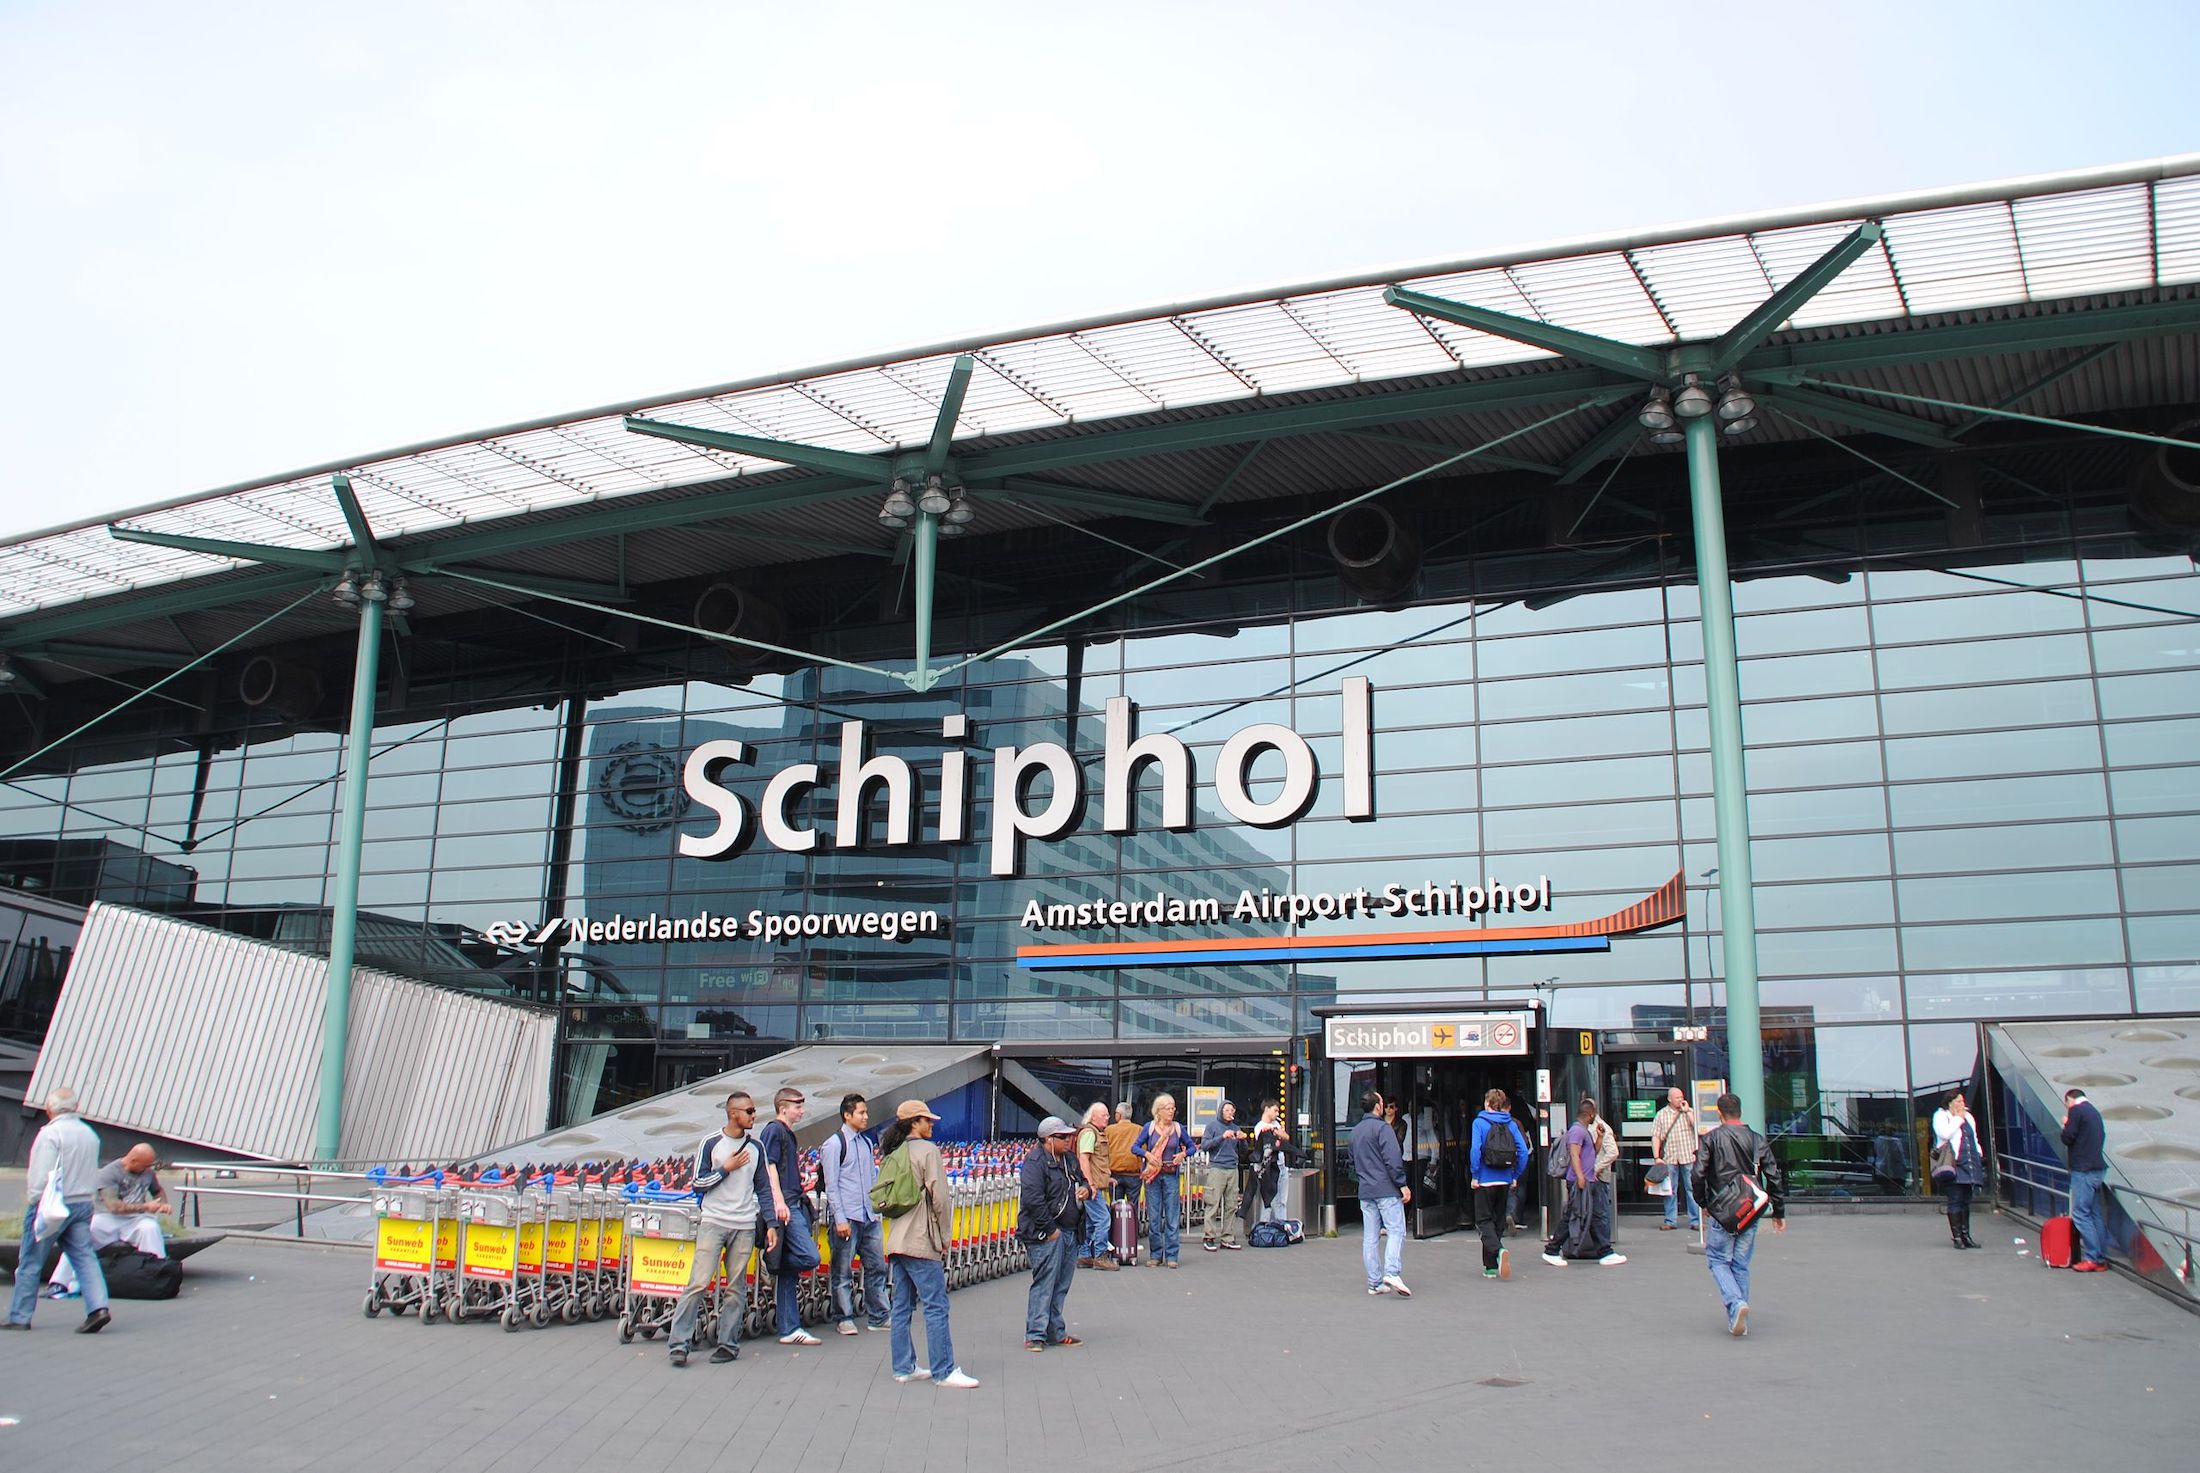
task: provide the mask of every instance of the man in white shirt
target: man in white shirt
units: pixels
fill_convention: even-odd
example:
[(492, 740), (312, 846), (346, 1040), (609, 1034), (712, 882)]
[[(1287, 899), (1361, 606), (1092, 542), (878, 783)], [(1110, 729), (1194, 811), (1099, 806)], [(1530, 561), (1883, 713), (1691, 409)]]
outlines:
[[(75, 1268), (88, 1312), (79, 1333), (96, 1333), (111, 1321), (106, 1284), (91, 1242), (90, 1223), (99, 1170), (97, 1134), (78, 1116), (75, 1091), (62, 1086), (49, 1092), (44, 1105), (50, 1122), (40, 1130), (31, 1147), (25, 1179), (27, 1200), (21, 1250), (8, 1317), (0, 1329), (30, 1331), (37, 1297), (51, 1252), (57, 1245)], [(36, 1230), (39, 1204), (49, 1179), (56, 1181), (69, 1214), (59, 1230), (41, 1238)]]
[(757, 1110), (750, 1093), (737, 1090), (727, 1098), (725, 1128), (704, 1138), (695, 1157), (694, 1187), (703, 1193), (690, 1280), (670, 1327), (668, 1349), (672, 1366), (685, 1366), (703, 1300), (723, 1256), (726, 1280), (733, 1293), (718, 1315), (717, 1343), (709, 1359), (716, 1364), (738, 1359), (741, 1322), (740, 1290), (750, 1254), (755, 1245), (758, 1216), (756, 1177), (760, 1155), (749, 1133)]

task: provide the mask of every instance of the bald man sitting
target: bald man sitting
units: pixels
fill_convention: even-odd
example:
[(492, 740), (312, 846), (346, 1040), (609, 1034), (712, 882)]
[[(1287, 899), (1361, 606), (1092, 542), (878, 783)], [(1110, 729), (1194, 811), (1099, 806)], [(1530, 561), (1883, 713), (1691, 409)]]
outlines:
[[(121, 1241), (153, 1257), (166, 1257), (164, 1233), (158, 1218), (172, 1209), (154, 1170), (156, 1156), (150, 1145), (139, 1142), (121, 1157), (105, 1165), (99, 1172), (90, 1225), (93, 1250)], [(63, 1260), (52, 1275), (57, 1293), (75, 1293), (77, 1286), (73, 1266)]]
[(159, 1217), (172, 1209), (155, 1172), (155, 1154), (150, 1144), (138, 1143), (120, 1158), (107, 1164), (99, 1174), (94, 1209), (90, 1226), (94, 1249), (113, 1242), (125, 1242), (154, 1257), (165, 1257), (165, 1240)]

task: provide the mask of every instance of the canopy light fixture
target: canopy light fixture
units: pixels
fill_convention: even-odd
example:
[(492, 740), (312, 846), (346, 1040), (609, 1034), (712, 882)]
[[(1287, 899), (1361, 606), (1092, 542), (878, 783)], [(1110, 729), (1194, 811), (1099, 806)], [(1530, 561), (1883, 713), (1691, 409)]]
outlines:
[(415, 600), (410, 592), (408, 580), (401, 574), (396, 579), (388, 601), (388, 608), (394, 612), (404, 612), (415, 607)]
[(1653, 389), (1638, 413), (1638, 421), (1645, 430), (1654, 432), (1672, 429), (1675, 422), (1672, 403), (1668, 391), (1662, 386)]
[(347, 608), (356, 608), (360, 602), (360, 589), (352, 571), (346, 570), (332, 591), (332, 597), (339, 605)]
[(4, 653), (0, 653), (0, 687), (16, 682), (18, 678), (17, 673), (13, 666), (10, 656)]
[(937, 534), (941, 537), (954, 537), (964, 535), (966, 530), (964, 525), (942, 518), (937, 525)]
[(942, 527), (954, 526), (959, 532), (974, 519), (975, 513), (962, 486), (952, 488), (950, 505), (942, 516)]
[(1716, 408), (1717, 415), (1723, 421), (1732, 422), (1750, 419), (1756, 407), (1753, 399), (1742, 386), (1738, 378), (1731, 374), (1722, 378), (1719, 383), (1720, 394)]
[(916, 506), (910, 495), (908, 481), (896, 477), (878, 515), (878, 520), (887, 527), (897, 529), (907, 527), (916, 513)]
[(1710, 394), (1703, 387), (1695, 374), (1686, 374), (1682, 388), (1674, 397), (1672, 405), (1674, 413), (1681, 419), (1694, 419), (1713, 412), (1714, 405)]
[(1652, 430), (1648, 436), (1653, 444), (1664, 445), (1681, 444), (1686, 436), (1677, 426), (1668, 426), (1667, 428)]
[(360, 589), (360, 596), (369, 602), (380, 604), (388, 602), (389, 593), (383, 574), (378, 570), (370, 571)]
[(927, 477), (923, 491), (917, 500), (917, 507), (927, 515), (938, 516), (948, 511), (951, 503), (941, 475), (934, 472)]
[(1745, 415), (1739, 418), (1727, 420), (1722, 426), (1723, 432), (1730, 437), (1738, 437), (1755, 428), (1757, 421), (1752, 415)]

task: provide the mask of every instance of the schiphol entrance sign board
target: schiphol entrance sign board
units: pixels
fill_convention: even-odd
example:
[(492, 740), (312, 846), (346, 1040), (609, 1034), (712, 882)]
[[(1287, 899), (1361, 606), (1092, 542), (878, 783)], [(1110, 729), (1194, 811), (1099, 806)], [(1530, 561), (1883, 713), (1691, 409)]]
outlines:
[(1329, 1059), (1383, 1059), (1398, 1058), (1526, 1055), (1531, 1018), (1525, 1013), (1440, 1013), (1336, 1016), (1325, 1020), (1324, 1052)]
[[(884, 849), (923, 843), (916, 812), (922, 786), (910, 761), (897, 755), (871, 755), (865, 721), (840, 722), (839, 758), (829, 781), (822, 763), (802, 762), (782, 767), (766, 782), (753, 823), (746, 802), (720, 780), (728, 766), (748, 760), (748, 744), (732, 739), (708, 740), (690, 751), (683, 765), (683, 786), (690, 799), (718, 816), (710, 834), (681, 834), (677, 851), (686, 858), (719, 859), (740, 851), (757, 838), (787, 853), (811, 852), (820, 847), (820, 829), (801, 827), (791, 812), (798, 799), (816, 790), (835, 789), (832, 848), (863, 848), (867, 827), (866, 803), (874, 789), (883, 788), (886, 801)], [(993, 793), (988, 837), (990, 872), (999, 878), (1021, 873), (1024, 841), (1061, 839), (1076, 827), (1084, 807), (1084, 771), (1070, 750), (1058, 742), (993, 748)], [(1278, 828), (1294, 824), (1315, 802), (1322, 778), (1311, 743), (1293, 729), (1276, 723), (1255, 723), (1228, 737), (1216, 755), (1213, 781), (1217, 799), (1231, 819), (1251, 827)], [(1105, 701), (1101, 807), (1105, 833), (1133, 832), (1136, 781), (1147, 764), (1158, 769), (1162, 829), (1181, 832), (1193, 828), (1195, 766), (1190, 747), (1167, 732), (1137, 736), (1135, 703), (1120, 696)], [(1357, 823), (1374, 819), (1372, 687), (1364, 676), (1340, 682), (1342, 816)], [(948, 846), (969, 841), (972, 792), (968, 715), (953, 714), (942, 720), (935, 841)], [(1268, 751), (1281, 759), (1281, 779), (1269, 797), (1254, 797), (1252, 767)], [(1033, 809), (1030, 791), (1043, 774), (1047, 780), (1046, 800)]]

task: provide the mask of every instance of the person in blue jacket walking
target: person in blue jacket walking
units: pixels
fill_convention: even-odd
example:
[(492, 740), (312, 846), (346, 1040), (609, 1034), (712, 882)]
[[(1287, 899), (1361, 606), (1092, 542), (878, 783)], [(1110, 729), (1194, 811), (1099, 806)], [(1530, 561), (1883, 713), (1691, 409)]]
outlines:
[(1510, 1113), (1505, 1092), (1492, 1087), (1485, 1096), (1485, 1107), (1474, 1119), (1470, 1143), (1469, 1170), (1476, 1226), (1480, 1235), (1484, 1278), (1510, 1280), (1512, 1255), (1501, 1245), (1512, 1189), (1527, 1166), (1528, 1148), (1524, 1135)]

